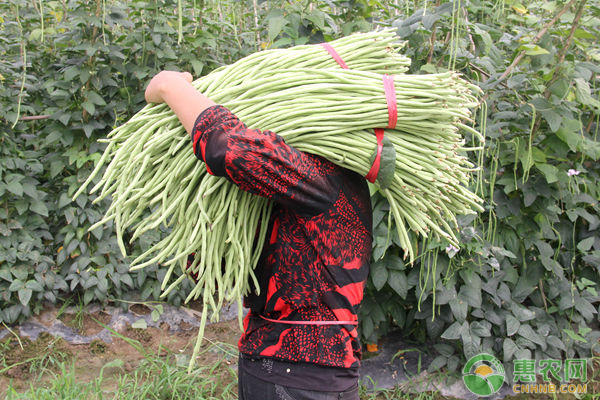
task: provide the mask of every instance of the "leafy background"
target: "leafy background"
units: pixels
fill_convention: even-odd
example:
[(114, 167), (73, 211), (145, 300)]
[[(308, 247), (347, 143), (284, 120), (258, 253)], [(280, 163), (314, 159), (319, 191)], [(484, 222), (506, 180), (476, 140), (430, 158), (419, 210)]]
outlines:
[[(599, 145), (600, 2), (588, 0), (519, 2), (510, 0), (398, 1), (267, 1), (159, 0), (141, 1), (87, 0), (37, 1), (11, 0), (0, 3), (0, 321), (10, 325), (40, 311), (46, 303), (61, 303), (75, 296), (84, 304), (132, 299), (158, 299), (163, 271), (156, 265), (132, 274), (116, 243), (111, 225), (88, 232), (88, 228), (99, 220), (108, 203), (92, 204), (95, 196), (70, 197), (92, 170), (104, 147), (96, 141), (143, 107), (143, 88), (151, 76), (162, 69), (190, 70), (196, 77), (261, 49), (319, 42), (383, 26), (395, 26), (413, 63), (410, 73), (421, 74), (455, 69), (484, 90), (485, 100), (477, 111), (474, 126), (486, 134), (486, 149), (470, 156), (482, 169), (473, 177), (472, 186), (485, 200), (486, 213), (460, 219), (460, 250), (438, 241), (412, 241), (420, 256), (414, 266), (407, 265), (395, 240), (388, 242), (387, 202), (375, 192), (373, 199), (375, 234), (372, 269), (360, 315), (362, 338), (372, 344), (393, 329), (401, 329), (409, 341), (433, 343), (436, 357), (429, 369), (456, 371), (466, 358), (485, 350), (507, 363), (514, 359), (590, 357), (599, 340), (600, 224)], [(180, 292), (171, 292), (167, 302), (180, 305), (191, 285), (187, 282)], [(132, 255), (144, 250), (153, 238), (147, 235), (129, 248)]]

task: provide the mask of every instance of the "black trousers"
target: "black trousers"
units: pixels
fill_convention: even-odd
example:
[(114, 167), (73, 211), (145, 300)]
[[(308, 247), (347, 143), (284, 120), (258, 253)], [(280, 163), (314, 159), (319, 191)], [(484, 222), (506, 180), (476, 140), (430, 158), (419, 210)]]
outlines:
[(261, 380), (247, 373), (240, 369), (238, 372), (238, 388), (239, 400), (359, 400), (358, 387), (358, 383), (353, 387), (343, 392), (331, 392), (307, 390), (287, 387)]

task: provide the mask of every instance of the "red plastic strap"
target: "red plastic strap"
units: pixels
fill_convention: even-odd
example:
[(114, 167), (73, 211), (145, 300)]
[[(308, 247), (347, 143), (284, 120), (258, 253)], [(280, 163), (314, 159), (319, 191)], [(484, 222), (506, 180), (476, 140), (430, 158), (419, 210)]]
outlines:
[[(387, 128), (395, 128), (397, 121), (397, 103), (393, 77), (384, 73), (383, 78), (384, 89), (388, 108), (388, 124)], [(383, 145), (384, 130), (380, 128), (374, 129), (377, 140), (377, 151), (375, 159), (368, 173), (365, 177), (369, 182), (374, 183), (378, 177), (378, 173), (380, 168), (381, 156)], [(295, 324), (313, 324), (320, 325), (341, 324), (339, 323), (357, 325), (357, 322), (347, 321), (317, 321), (322, 323), (287, 321), (280, 321), (267, 319), (261, 315), (262, 318), (273, 322), (277, 322)], [(321, 43), (320, 45), (324, 47), (336, 62), (344, 69), (349, 69), (345, 63), (329, 43)]]
[(349, 69), (348, 67), (339, 55), (332, 46), (328, 43), (320, 43), (320, 45), (324, 47), (336, 62), (344, 69)]
[(339, 320), (331, 321), (297, 321), (277, 320), (268, 318), (260, 315), (261, 318), (270, 322), (279, 323), (298, 325), (358, 325), (358, 321), (337, 321)]
[(368, 173), (365, 177), (369, 182), (373, 183), (376, 181), (380, 167), (381, 153), (382, 153), (383, 145), (384, 130), (381, 128), (376, 128), (374, 129), (377, 141), (377, 151), (375, 159), (371, 168)]
[(395, 89), (393, 76), (385, 74), (383, 76), (383, 81), (385, 94), (388, 107), (388, 124), (387, 128), (395, 128), (397, 121), (397, 106)]

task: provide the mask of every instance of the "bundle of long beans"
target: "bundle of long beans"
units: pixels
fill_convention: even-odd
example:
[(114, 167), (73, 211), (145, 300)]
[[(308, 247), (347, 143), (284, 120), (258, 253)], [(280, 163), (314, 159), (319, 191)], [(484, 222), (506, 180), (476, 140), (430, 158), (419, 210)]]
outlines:
[[(381, 73), (394, 74), (398, 115), (397, 127), (384, 132), (397, 153), (393, 178), (381, 190), (389, 201), (401, 244), (413, 259), (407, 229), (426, 236), (431, 232), (454, 243), (455, 215), (468, 213), (480, 208), (479, 199), (464, 187), (473, 167), (459, 152), (463, 148), (460, 128), (479, 134), (461, 123), (470, 118), (470, 111), (477, 103), (473, 87), (453, 73), (424, 75), (401, 75), (406, 69), (407, 59), (398, 54), (391, 30), (347, 37), (331, 43), (352, 70), (341, 70), (322, 47), (314, 45), (257, 53), (193, 82), (196, 88), (233, 112), (250, 127), (273, 130), (297, 149), (323, 156), (335, 163), (364, 175), (369, 171), (377, 144), (371, 128), (387, 126), (388, 108)], [(271, 205), (268, 201), (241, 191), (227, 180), (208, 175), (204, 165), (192, 155), (188, 138), (176, 117), (165, 105), (147, 107), (109, 135), (107, 148), (95, 172), (111, 159), (102, 179), (91, 191), (101, 191), (97, 201), (111, 195), (112, 203), (104, 219), (90, 229), (114, 219), (120, 248), (125, 254), (124, 231), (131, 227), (132, 241), (147, 231), (167, 226), (171, 230), (163, 239), (133, 261), (132, 270), (158, 263), (170, 267), (163, 282), (164, 296), (191, 273), (196, 277), (196, 285), (186, 301), (202, 296), (205, 310), (202, 315), (200, 339), (207, 316), (207, 306), (218, 311), (223, 302), (238, 299), (247, 292), (264, 240)], [(166, 288), (177, 265), (183, 273)], [(194, 251), (197, 255), (192, 265), (187, 268), (187, 256)], [(94, 178), (92, 174), (81, 190)], [(223, 260), (228, 268), (222, 269)]]

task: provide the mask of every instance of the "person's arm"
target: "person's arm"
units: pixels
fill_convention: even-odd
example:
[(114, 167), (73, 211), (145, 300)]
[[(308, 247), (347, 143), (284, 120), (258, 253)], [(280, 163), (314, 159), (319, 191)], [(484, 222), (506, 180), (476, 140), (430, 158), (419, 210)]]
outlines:
[(156, 103), (166, 103), (175, 113), (192, 139), (193, 151), (197, 158), (204, 162), (210, 174), (227, 178), (243, 190), (272, 200), (290, 207), (294, 207), (302, 214), (317, 214), (330, 207), (337, 197), (339, 188), (335, 176), (339, 175), (339, 167), (320, 157), (301, 152), (285, 143), (283, 138), (268, 130), (250, 129), (225, 107), (218, 105), (191, 86), (192, 76), (188, 73), (164, 71), (154, 76), (148, 86), (145, 94), (147, 102)]
[(205, 162), (208, 172), (213, 175), (226, 177), (241, 189), (259, 196), (268, 198), (287, 207), (292, 207), (300, 214), (315, 215), (329, 209), (338, 196), (340, 188), (339, 179), (341, 168), (321, 157), (303, 152), (287, 144), (282, 137), (269, 130), (250, 129), (228, 109), (220, 105), (216, 105), (207, 109), (199, 115), (191, 134), (193, 148), (195, 156)]
[(192, 75), (187, 72), (163, 71), (153, 77), (145, 91), (145, 98), (148, 103), (166, 103), (173, 111), (177, 116), (189, 135), (193, 129), (197, 116), (208, 108), (215, 105), (213, 101), (198, 91), (191, 85), (192, 79)]

